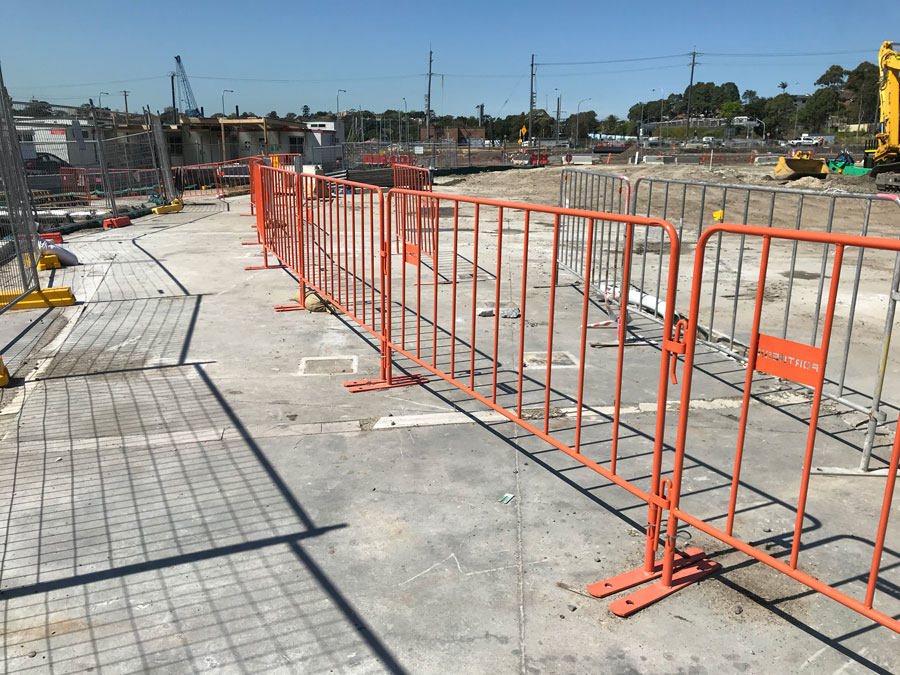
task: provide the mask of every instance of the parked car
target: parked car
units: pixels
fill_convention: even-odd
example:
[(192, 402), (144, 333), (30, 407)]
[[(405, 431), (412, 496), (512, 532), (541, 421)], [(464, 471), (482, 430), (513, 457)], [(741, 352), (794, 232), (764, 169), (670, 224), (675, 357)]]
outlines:
[(61, 168), (67, 167), (72, 167), (68, 162), (51, 153), (43, 152), (37, 152), (36, 157), (25, 161), (25, 169), (27, 175), (52, 175), (59, 174)]
[(804, 133), (801, 138), (788, 141), (788, 145), (792, 147), (804, 146), (807, 147), (816, 147), (821, 145), (821, 139), (819, 138), (812, 137)]

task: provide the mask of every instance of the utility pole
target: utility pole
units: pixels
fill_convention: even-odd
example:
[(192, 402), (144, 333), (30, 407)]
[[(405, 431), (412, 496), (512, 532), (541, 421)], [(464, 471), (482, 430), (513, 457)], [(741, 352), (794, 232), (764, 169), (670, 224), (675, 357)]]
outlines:
[(430, 129), (431, 125), (431, 90), (432, 70), (433, 54), (432, 50), (429, 50), (429, 58), (428, 79), (426, 101), (426, 142), (431, 141), (431, 133)]
[(691, 52), (692, 59), (691, 66), (690, 83), (688, 93), (687, 124), (686, 125), (685, 142), (689, 142), (689, 133), (691, 120), (692, 94), (694, 75), (694, 71), (696, 63), (696, 51)]
[(558, 147), (559, 145), (560, 130), (561, 102), (561, 95), (557, 97), (556, 125), (556, 136), (555, 140)]
[(528, 137), (526, 140), (530, 142), (532, 138), (532, 123), (534, 104), (534, 53), (531, 56), (530, 81), (529, 110), (528, 119)]
[(130, 92), (126, 90), (122, 90), (122, 92), (124, 96), (124, 103), (126, 117), (128, 114), (128, 95)]

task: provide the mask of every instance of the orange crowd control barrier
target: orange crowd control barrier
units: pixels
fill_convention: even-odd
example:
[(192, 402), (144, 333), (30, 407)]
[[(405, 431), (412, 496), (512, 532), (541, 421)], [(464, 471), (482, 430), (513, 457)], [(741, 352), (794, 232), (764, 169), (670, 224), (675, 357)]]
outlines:
[[(878, 523), (872, 527), (875, 535), (872, 556), (858, 577), (866, 579), (863, 599), (857, 598), (798, 568), (815, 443), (828, 359), (845, 248), (900, 252), (900, 241), (870, 237), (801, 231), (743, 225), (713, 225), (702, 233), (696, 248), (690, 309), (684, 340), (684, 373), (672, 484), (665, 507), (668, 511), (663, 562), (658, 571), (659, 582), (614, 602), (611, 607), (616, 614), (628, 615), (698, 579), (697, 568), (677, 569), (675, 538), (680, 520), (686, 523), (880, 624), (900, 633), (900, 620), (873, 608), (900, 456), (900, 435), (896, 435), (891, 452)], [(761, 240), (761, 252), (740, 419), (738, 426), (729, 503), (724, 530), (680, 508), (684, 459), (691, 438), (688, 429), (699, 311), (702, 298), (705, 247), (712, 238), (725, 234)], [(763, 373), (804, 385), (813, 391), (811, 411), (799, 475), (795, 521), (787, 562), (734, 535), (741, 473), (750, 414), (751, 387), (756, 373)], [(822, 330), (817, 345), (797, 342), (761, 332), (770, 252), (773, 241), (823, 245), (832, 255), (832, 269)], [(637, 571), (597, 584), (589, 589), (595, 595), (602, 596), (648, 580)], [(700, 568), (713, 563), (698, 558), (696, 565)]]
[[(434, 193), (428, 189), (394, 188), (386, 196), (375, 186), (255, 165), (256, 219), (267, 267), (287, 267), (300, 279), (300, 308), (309, 287), (366, 330), (381, 346), (381, 366), (378, 378), (345, 383), (354, 393), (439, 379), (619, 486), (648, 505), (643, 565), (638, 569), (591, 585), (588, 592), (600, 598), (656, 579), (660, 580), (610, 604), (613, 612), (625, 616), (717, 571), (721, 567), (698, 548), (677, 549), (678, 523), (686, 523), (882, 625), (900, 633), (900, 621), (874, 607), (900, 453), (900, 435), (894, 441), (886, 481), (863, 597), (858, 598), (798, 568), (815, 439), (844, 249), (850, 247), (900, 253), (900, 241), (738, 225), (715, 225), (703, 231), (695, 252), (690, 311), (686, 319), (674, 315), (680, 242), (672, 224), (658, 219)], [(738, 434), (725, 529), (712, 517), (694, 515), (681, 505), (684, 458), (693, 437), (688, 430), (706, 247), (711, 238), (726, 235), (761, 239), (761, 256)], [(589, 279), (613, 236), (623, 260), (606, 284), (606, 302), (625, 306), (631, 285), (636, 232), (658, 231), (665, 237), (660, 272), (666, 280), (653, 306), (664, 317), (657, 364), (639, 356), (640, 366), (654, 369), (656, 413), (644, 439), (652, 443), (652, 453), (635, 453), (648, 469), (622, 473), (620, 455), (622, 435), (623, 377), (635, 362), (626, 363), (626, 321), (615, 323), (616, 380), (587, 378), (588, 336), (594, 313), (605, 310), (586, 288), (575, 303), (569, 287), (558, 286), (562, 220), (578, 218), (586, 225), (582, 279)], [(734, 534), (745, 440), (750, 417), (750, 392), (755, 372), (790, 380), (813, 389), (812, 411), (800, 471), (795, 524), (787, 563)], [(833, 254), (831, 281), (820, 344), (807, 345), (761, 332), (770, 246), (777, 240), (826, 246)], [(678, 356), (684, 359), (677, 433), (671, 474), (663, 470), (669, 380), (675, 381)], [(589, 404), (586, 392), (613, 401), (611, 414), (600, 413)], [(500, 324), (505, 302), (514, 304), (513, 323)], [(394, 373), (402, 358), (421, 373)], [(433, 256), (420, 255), (428, 241), (433, 241)], [(274, 255), (281, 265), (269, 265), (268, 254)], [(553, 423), (560, 417), (572, 423)]]
[[(405, 254), (411, 256), (426, 255), (434, 260), (436, 254), (438, 233), (436, 203), (431, 200), (411, 197), (406, 194), (397, 193), (394, 216), (396, 252), (400, 251), (401, 241), (407, 241)], [(403, 164), (392, 164), (395, 188), (402, 188), (415, 191), (433, 191), (432, 173), (429, 169)], [(402, 237), (401, 230), (407, 233)]]

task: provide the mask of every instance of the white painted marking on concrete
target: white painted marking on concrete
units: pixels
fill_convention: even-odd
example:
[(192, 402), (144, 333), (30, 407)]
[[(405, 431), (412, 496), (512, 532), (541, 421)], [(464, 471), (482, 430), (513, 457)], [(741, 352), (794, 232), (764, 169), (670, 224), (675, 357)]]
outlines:
[[(470, 413), (456, 412), (430, 413), (414, 415), (380, 417), (373, 426), (373, 430), (450, 425), (471, 423), (475, 421), (486, 422), (501, 422), (509, 420), (497, 411), (490, 410)], [(715, 410), (740, 408), (742, 400), (739, 396), (715, 399), (696, 399), (691, 401), (690, 410)], [(789, 392), (777, 392), (776, 395), (766, 395), (765, 403), (773, 405), (783, 405), (808, 402), (809, 398), (805, 393)], [(620, 413), (624, 415), (647, 413), (654, 413), (657, 409), (657, 402), (644, 402), (620, 407)], [(612, 416), (615, 411), (614, 406), (601, 406), (591, 409), (583, 409), (582, 417), (603, 416)], [(574, 418), (577, 414), (577, 407), (571, 406), (558, 409), (564, 418)], [(677, 412), (680, 407), (680, 401), (669, 401), (666, 406), (667, 412)], [(751, 405), (761, 405), (761, 401), (751, 400)]]
[[(358, 373), (358, 357), (355, 355), (334, 355), (332, 356), (302, 357), (298, 371), (298, 375), (303, 376), (329, 376), (335, 374), (345, 375)], [(307, 365), (312, 362), (320, 361), (341, 360), (341, 359), (350, 361), (351, 370), (338, 373), (310, 373), (306, 372)]]

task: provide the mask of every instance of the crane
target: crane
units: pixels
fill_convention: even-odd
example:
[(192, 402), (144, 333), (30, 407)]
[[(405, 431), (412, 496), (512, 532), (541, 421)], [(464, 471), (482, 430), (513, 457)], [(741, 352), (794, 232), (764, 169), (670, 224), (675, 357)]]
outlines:
[(870, 175), (874, 177), (878, 189), (900, 190), (900, 80), (897, 75), (900, 71), (900, 54), (894, 48), (894, 43), (886, 40), (880, 48), (878, 63), (880, 74), (879, 88), (880, 106), (880, 123), (876, 139), (876, 147), (872, 160), (874, 164)]
[(175, 55), (176, 67), (180, 85), (182, 102), (185, 110), (185, 114), (191, 117), (202, 117), (202, 109), (198, 106), (195, 98), (180, 56)]

